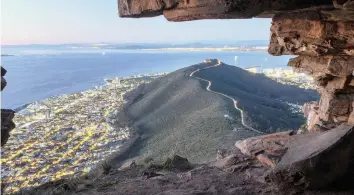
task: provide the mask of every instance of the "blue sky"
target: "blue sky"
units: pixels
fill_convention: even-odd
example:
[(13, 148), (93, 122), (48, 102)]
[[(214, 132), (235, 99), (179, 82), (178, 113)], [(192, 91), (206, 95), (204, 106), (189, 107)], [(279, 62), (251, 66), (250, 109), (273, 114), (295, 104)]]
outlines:
[(2, 45), (15, 44), (48, 44), (71, 43), (85, 43), (106, 42), (117, 43), (150, 42), (170, 42), (174, 43), (199, 41), (204, 40), (268, 40), (271, 19), (234, 20), (205, 20), (177, 23), (168, 21), (162, 17), (138, 19), (118, 18), (117, 0), (1, 0), (1, 35)]

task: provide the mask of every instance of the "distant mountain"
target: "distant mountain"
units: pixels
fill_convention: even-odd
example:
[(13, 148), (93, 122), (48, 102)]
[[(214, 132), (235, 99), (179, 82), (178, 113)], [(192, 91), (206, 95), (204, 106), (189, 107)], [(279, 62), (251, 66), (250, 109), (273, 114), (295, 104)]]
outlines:
[[(233, 147), (235, 141), (260, 134), (247, 128), (242, 124), (240, 111), (236, 110), (230, 98), (205, 90), (208, 83), (189, 76), (195, 70), (213, 65), (216, 61), (209, 63), (203, 63), (178, 70), (141, 87), (127, 95), (134, 98), (129, 101), (133, 102), (123, 110), (124, 115), (130, 118), (141, 136), (128, 152), (129, 156), (120, 156), (116, 161), (136, 157), (141, 160), (146, 157), (151, 157), (161, 160), (173, 152), (186, 157), (193, 162), (205, 162), (215, 159), (215, 152), (219, 149)], [(239, 107), (243, 109), (247, 124), (265, 133), (299, 128), (305, 121), (301, 113), (291, 113), (291, 107), (284, 101), (301, 104), (318, 98), (317, 93), (292, 86), (283, 85), (261, 75), (255, 75), (236, 67), (223, 64), (214, 68), (207, 69), (196, 72), (195, 76), (212, 81), (211, 89), (231, 96), (238, 101)]]

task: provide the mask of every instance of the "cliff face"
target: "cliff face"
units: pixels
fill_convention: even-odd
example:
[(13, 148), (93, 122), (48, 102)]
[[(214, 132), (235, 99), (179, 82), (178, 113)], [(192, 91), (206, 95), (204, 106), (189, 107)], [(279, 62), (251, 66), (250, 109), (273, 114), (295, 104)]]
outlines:
[(150, 17), (164, 14), (163, 15), (170, 21), (184, 21), (200, 19), (220, 19), (233, 18), (237, 19), (257, 17), (272, 17), (275, 13), (299, 9), (307, 9), (309, 8), (314, 9), (317, 7), (332, 7), (332, 0), (305, 0), (275, 1), (244, 0), (159, 0), (155, 1), (145, 0), (118, 0), (119, 15), (122, 17)]
[(354, 62), (354, 25), (353, 21), (334, 21), (317, 11), (303, 11), (299, 12), (277, 14), (273, 19), (271, 30), (271, 38), (269, 48), (269, 53), (273, 55), (300, 55), (290, 60), (288, 65), (298, 72), (304, 72), (309, 74), (314, 77), (321, 95), (321, 99), (318, 103), (314, 103), (308, 112), (311, 116), (309, 123), (309, 131), (327, 130), (335, 127), (343, 123), (349, 123), (353, 124), (354, 120), (353, 104), (354, 96), (354, 82), (353, 78)]
[[(7, 141), (10, 136), (10, 131), (15, 128), (15, 125), (13, 121), (12, 121), (14, 117), (14, 111), (7, 109), (1, 109), (1, 146), (3, 146)], [(6, 87), (7, 83), (3, 76), (5, 76), (6, 72), (6, 71), (2, 66), (1, 69), (1, 91)]]
[[(267, 177), (280, 188), (289, 189), (293, 187), (305, 189), (310, 188), (320, 188), (337, 181), (346, 173), (354, 175), (350, 168), (354, 161), (353, 130), (354, 120), (354, 0), (296, 0), (284, 1), (228, 0), (160, 0), (156, 1), (140, 0), (118, 0), (119, 13), (120, 17), (151, 17), (163, 14), (168, 21), (182, 21), (204, 19), (236, 19), (258, 17), (273, 17), (270, 33), (269, 53), (276, 56), (283, 55), (298, 55), (287, 63), (296, 71), (303, 72), (313, 76), (321, 96), (320, 101), (305, 104), (304, 112), (308, 119), (308, 129), (310, 133), (304, 137), (301, 135), (285, 136), (274, 135), (254, 138), (235, 144), (246, 154), (257, 157), (260, 162), (272, 167), (272, 172)], [(324, 175), (321, 171), (326, 170), (325, 178), (321, 179), (318, 175)], [(251, 150), (260, 152), (246, 152)]]

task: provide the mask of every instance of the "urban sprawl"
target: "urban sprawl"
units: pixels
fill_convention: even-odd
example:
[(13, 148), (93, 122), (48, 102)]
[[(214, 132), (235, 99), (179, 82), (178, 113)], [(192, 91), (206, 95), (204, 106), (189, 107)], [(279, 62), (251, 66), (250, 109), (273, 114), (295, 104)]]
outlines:
[(295, 72), (291, 69), (277, 68), (273, 68), (261, 69), (261, 67), (257, 66), (253, 67), (249, 67), (244, 69), (246, 70), (253, 73), (263, 74), (268, 77), (280, 83), (288, 85), (295, 85), (301, 88), (310, 89), (315, 89), (316, 87), (313, 82), (313, 78), (303, 73), (299, 73)]
[(31, 104), (27, 107), (16, 114), (14, 121), (17, 127), (11, 133), (11, 137), (6, 145), (1, 151), (1, 173), (3, 185), (6, 193), (16, 192), (21, 189), (27, 189), (47, 182), (56, 180), (70, 176), (77, 176), (88, 172), (92, 169), (101, 161), (114, 152), (117, 152), (123, 144), (129, 140), (131, 133), (128, 126), (118, 127), (107, 121), (111, 115), (116, 114), (122, 107), (126, 101), (124, 95), (138, 86), (143, 83), (148, 83), (153, 79), (165, 75), (165, 73), (158, 74), (141, 75), (123, 78), (107, 79), (106, 85), (97, 87), (93, 89), (74, 94), (55, 97)]

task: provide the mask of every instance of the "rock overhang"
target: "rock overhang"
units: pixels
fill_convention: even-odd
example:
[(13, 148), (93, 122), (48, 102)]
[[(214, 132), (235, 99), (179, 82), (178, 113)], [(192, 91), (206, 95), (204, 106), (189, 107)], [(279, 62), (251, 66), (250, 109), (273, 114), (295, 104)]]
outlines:
[[(274, 14), (298, 10), (319, 10), (317, 9), (332, 10), (335, 8), (334, 3), (330, 0), (279, 0), (275, 1), (257, 0), (158, 0), (154, 1), (146, 0), (118, 0), (119, 17), (130, 17), (134, 18), (159, 16), (160, 15), (164, 15), (167, 20), (172, 21), (184, 21), (206, 19), (246, 19), (256, 17), (272, 18)], [(343, 5), (342, 2), (338, 3)]]

